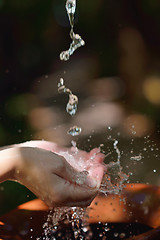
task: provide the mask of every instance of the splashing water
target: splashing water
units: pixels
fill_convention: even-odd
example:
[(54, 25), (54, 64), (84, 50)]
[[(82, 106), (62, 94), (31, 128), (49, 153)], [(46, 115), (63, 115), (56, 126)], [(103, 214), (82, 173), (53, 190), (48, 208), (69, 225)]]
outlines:
[[(92, 239), (92, 233), (89, 229), (89, 225), (85, 222), (82, 221), (83, 217), (87, 216), (87, 212), (86, 208), (76, 207), (59, 207), (52, 210), (48, 216), (47, 222), (43, 225), (45, 238), (47, 240), (52, 239), (56, 240), (55, 236), (57, 231), (61, 228), (63, 228), (64, 224), (71, 224), (74, 235), (74, 239)], [(128, 180), (129, 176), (123, 173), (120, 164), (120, 160), (121, 154), (118, 148), (118, 140), (111, 139), (113, 142), (113, 146), (117, 154), (117, 161), (106, 164), (107, 172), (104, 176), (99, 190), (100, 193), (104, 193), (106, 195), (110, 193), (118, 194), (122, 190), (124, 182)], [(74, 33), (73, 29), (74, 27), (74, 17), (76, 9), (76, 0), (66, 0), (66, 10), (68, 15), (71, 28), (70, 32), (70, 36), (72, 41), (68, 50), (61, 52), (60, 56), (60, 60), (65, 61), (69, 60), (70, 56), (74, 53), (76, 49), (86, 44), (80, 35)], [(66, 107), (66, 111), (72, 116), (76, 115), (78, 103), (78, 97), (72, 93), (70, 89), (65, 87), (64, 79), (60, 78), (58, 85), (58, 92), (67, 94), (69, 97), (68, 102)], [(79, 151), (76, 145), (76, 141), (72, 141), (72, 145), (71, 149), (72, 155), (67, 152), (60, 153), (63, 157), (70, 160), (71, 162), (75, 160), (74, 158), (77, 156)], [(74, 126), (69, 129), (67, 133), (72, 136), (77, 136), (81, 133), (82, 129), (78, 126)], [(101, 151), (102, 144), (101, 144), (97, 153), (90, 158), (90, 160), (95, 160), (93, 159), (97, 156), (95, 155)], [(76, 184), (83, 184), (83, 177), (76, 180)], [(84, 182), (89, 172), (84, 169), (83, 173), (84, 178)], [(81, 164), (81, 159), (78, 159), (78, 163), (80, 167), (83, 166), (83, 160)], [(65, 239), (73, 239), (69, 234)], [(109, 230), (104, 223), (105, 232)], [(85, 233), (85, 238), (83, 234), (83, 233)]]
[(71, 28), (70, 32), (70, 36), (72, 40), (72, 44), (71, 42), (69, 49), (65, 51), (61, 52), (60, 56), (60, 60), (65, 61), (69, 60), (70, 57), (75, 51), (76, 50), (82, 46), (86, 45), (85, 44), (84, 40), (83, 40), (79, 34), (75, 34), (73, 30), (74, 24), (74, 17), (76, 9), (76, 0), (67, 0), (66, 3), (66, 9), (69, 19)]
[[(43, 239), (47, 240), (52, 239), (56, 240), (61, 238), (52, 238), (55, 236), (66, 226), (71, 225), (73, 232), (74, 236), (71, 236), (68, 232), (64, 239), (92, 239), (92, 234), (93, 234), (90, 230), (90, 225), (83, 219), (87, 219), (88, 209), (79, 207), (56, 207), (53, 212), (52, 210), (48, 216), (47, 222), (43, 225), (44, 231), (44, 235)], [(120, 165), (120, 161), (121, 153), (118, 147), (118, 141), (114, 140), (113, 144), (113, 148), (114, 148), (117, 154), (117, 161), (106, 164), (105, 165), (107, 169), (107, 173), (103, 177), (103, 179), (99, 191), (100, 193), (104, 193), (105, 195), (110, 194), (119, 194), (122, 190), (124, 186), (124, 183), (128, 180), (129, 176), (122, 172), (122, 168)], [(68, 152), (61, 152), (60, 155), (64, 156), (70, 163), (73, 161), (80, 166), (84, 164), (81, 158), (79, 158), (78, 162), (74, 160), (77, 154), (78, 156), (79, 150), (76, 145), (76, 141), (72, 141), (72, 145), (71, 150), (72, 155)], [(93, 161), (96, 156), (96, 154), (100, 152), (103, 145), (101, 144), (97, 153), (93, 154), (89, 159)], [(109, 230), (106, 223), (102, 224), (101, 229), (103, 228), (104, 232)], [(81, 179), (77, 179), (75, 184), (83, 184), (83, 176)], [(87, 171), (83, 171), (84, 179), (84, 183), (86, 176), (90, 173)], [(103, 237), (102, 233), (99, 235)]]
[[(83, 220), (85, 213), (86, 215), (86, 210), (85, 208), (77, 207), (64, 207), (58, 208), (60, 207), (56, 208), (55, 207), (54, 211), (50, 211), (49, 215), (48, 216), (47, 221), (43, 226), (44, 230), (44, 234), (45, 238), (43, 236), (43, 239), (47, 240), (54, 239), (54, 240), (58, 239), (54, 237), (57, 233), (59, 231), (64, 228), (65, 228), (65, 225), (71, 225), (73, 232), (74, 236), (70, 236), (69, 232), (65, 237), (65, 239), (84, 239), (83, 234), (82, 236), (84, 228), (88, 228), (87, 224), (84, 222), (82, 222), (82, 218)], [(57, 238), (59, 239), (61, 239), (62, 238)], [(36, 239), (38, 240), (40, 238)], [(57, 236), (60, 237), (62, 236)]]
[(115, 142), (113, 142), (113, 146), (117, 154), (117, 161), (113, 162), (110, 162), (110, 163), (106, 165), (107, 169), (107, 173), (105, 174), (104, 174), (103, 178), (99, 191), (105, 194), (106, 196), (108, 193), (113, 194), (119, 194), (122, 190), (124, 186), (124, 183), (129, 179), (129, 175), (123, 173), (120, 160), (121, 156), (121, 153), (117, 145), (118, 145), (118, 140), (112, 139), (111, 140)]
[(76, 142), (72, 140), (71, 143), (72, 145), (71, 150), (72, 154), (77, 154), (79, 150), (78, 151), (77, 144)]

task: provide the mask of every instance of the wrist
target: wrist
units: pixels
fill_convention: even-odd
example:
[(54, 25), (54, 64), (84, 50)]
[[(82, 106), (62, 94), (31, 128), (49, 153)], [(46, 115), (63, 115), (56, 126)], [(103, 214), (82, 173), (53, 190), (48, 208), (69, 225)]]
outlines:
[(10, 148), (0, 151), (0, 182), (3, 182), (7, 180), (16, 180), (15, 177), (15, 172), (18, 165), (19, 157), (19, 153), (18, 148), (17, 148), (13, 147), (15, 148)]

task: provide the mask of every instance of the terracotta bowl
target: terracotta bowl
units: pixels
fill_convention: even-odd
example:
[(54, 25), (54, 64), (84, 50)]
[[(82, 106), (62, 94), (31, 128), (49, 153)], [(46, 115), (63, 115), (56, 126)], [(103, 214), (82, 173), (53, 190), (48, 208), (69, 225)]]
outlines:
[[(153, 239), (157, 240), (160, 239), (160, 188), (155, 186), (142, 184), (127, 184), (121, 194), (122, 195), (108, 195), (107, 197), (103, 195), (97, 196), (89, 207), (89, 218), (86, 219), (92, 228), (93, 234), (90, 239), (114, 239), (133, 239), (138, 240), (147, 239), (151, 240)], [(0, 217), (0, 239), (24, 240), (40, 238), (38, 239), (45, 239), (42, 236), (44, 231), (42, 227), (47, 218), (48, 212), (48, 208), (41, 200), (37, 199), (19, 206), (18, 208)], [(98, 236), (102, 223), (108, 223), (108, 227), (110, 230), (102, 238)], [(67, 226), (62, 229), (63, 233), (63, 237), (57, 238), (55, 239), (66, 239), (65, 235), (69, 230), (70, 226)], [(49, 239), (54, 239), (53, 237)]]

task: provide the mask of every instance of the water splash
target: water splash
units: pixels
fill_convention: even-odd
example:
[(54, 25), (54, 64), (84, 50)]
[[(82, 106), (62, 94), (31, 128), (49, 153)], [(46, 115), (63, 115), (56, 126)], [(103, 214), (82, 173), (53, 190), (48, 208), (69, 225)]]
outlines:
[(119, 140), (114, 140), (114, 141), (113, 145), (115, 150), (117, 154), (117, 163), (120, 163), (120, 159), (121, 155), (119, 148), (117, 146), (119, 142), (117, 141)]
[(86, 45), (85, 44), (84, 40), (83, 40), (79, 34), (75, 34), (73, 30), (74, 24), (74, 17), (76, 9), (76, 0), (67, 0), (66, 3), (66, 9), (69, 19), (71, 28), (70, 32), (70, 36), (72, 40), (72, 44), (71, 42), (69, 49), (60, 53), (60, 60), (65, 61), (69, 60), (70, 56), (79, 48), (82, 46)]
[[(73, 233), (72, 237), (68, 232), (65, 239), (92, 239), (92, 235), (93, 233), (90, 229), (89, 224), (83, 219), (87, 219), (88, 213), (88, 209), (79, 207), (59, 207), (52, 210), (48, 216), (47, 222), (44, 225), (44, 235), (46, 236), (42, 238), (48, 240), (53, 238), (54, 240), (59, 239), (54, 236), (59, 236), (58, 234), (63, 231), (60, 231), (69, 225), (71, 226)], [(105, 164), (105, 167), (108, 169), (106, 174), (104, 175), (99, 191), (100, 193), (104, 193), (106, 196), (108, 193), (113, 194), (119, 194), (122, 190), (124, 186), (124, 183), (128, 180), (129, 176), (122, 172), (122, 168), (120, 165), (120, 161), (121, 153), (118, 147), (118, 141), (114, 140), (113, 144), (113, 148), (114, 148), (117, 154), (117, 160), (114, 162), (110, 162), (109, 164)], [(79, 153), (79, 149), (78, 149), (75, 141), (72, 141), (71, 154), (63, 152), (60, 154), (72, 162)], [(105, 232), (110, 230), (107, 225), (107, 223), (101, 224), (101, 228), (99, 235), (100, 239), (105, 236)], [(82, 184), (85, 182), (86, 176), (90, 173), (87, 171), (83, 171), (81, 179), (77, 179), (76, 184)], [(99, 148), (95, 154), (89, 159), (92, 160), (95, 158), (97, 153), (101, 151), (101, 148), (105, 145), (101, 144)], [(81, 159), (79, 159), (78, 164), (81, 164)], [(84, 180), (83, 178), (84, 175)]]
[[(86, 208), (76, 207), (58, 207), (53, 210), (55, 211), (50, 211), (49, 216), (48, 214), (47, 222), (43, 225), (44, 231), (44, 235), (43, 239), (48, 240), (55, 236), (58, 231), (66, 227), (64, 226), (67, 225), (71, 225), (74, 235), (74, 239), (84, 239), (82, 233), (83, 235), (83, 228), (86, 227), (87, 229), (87, 226), (85, 226), (85, 222), (82, 223), (82, 219), (83, 219), (86, 213)], [(68, 232), (68, 236), (64, 236), (67, 237), (64, 239), (72, 239)], [(54, 238), (55, 240), (57, 239), (55, 238)]]
[(107, 173), (105, 174), (104, 174), (103, 178), (99, 191), (105, 194), (106, 196), (108, 193), (113, 194), (119, 194), (122, 190), (124, 187), (124, 183), (129, 179), (129, 175), (125, 174), (122, 170), (120, 159), (121, 157), (121, 153), (118, 147), (118, 140), (114, 139), (110, 139), (113, 141), (113, 146), (117, 154), (117, 160), (115, 161), (113, 161), (106, 165), (107, 169)]
[[(86, 208), (76, 207), (59, 207), (52, 210), (48, 216), (47, 222), (43, 225), (44, 229), (45, 238), (42, 238), (48, 240), (52, 238), (47, 237), (53, 235), (60, 229), (58, 228), (63, 228), (64, 224), (71, 224), (74, 235), (74, 239), (81, 239), (79, 240), (85, 239), (83, 233), (87, 233), (90, 240), (92, 234), (89, 230), (89, 226), (86, 222), (82, 222), (83, 217), (87, 214)], [(114, 140), (113, 146), (117, 154), (117, 161), (107, 164), (106, 167), (108, 170), (104, 176), (100, 187), (99, 192), (106, 194), (111, 193), (118, 194), (122, 190), (124, 181), (128, 180), (128, 176), (122, 172), (122, 168), (120, 165), (120, 160), (121, 154), (118, 148), (118, 141)], [(79, 34), (75, 34), (73, 30), (74, 26), (74, 19), (76, 8), (76, 0), (66, 0), (66, 9), (71, 27), (70, 34), (72, 41), (68, 50), (61, 52), (60, 56), (60, 60), (65, 61), (69, 60), (70, 56), (80, 47), (85, 45), (84, 41)], [(69, 97), (68, 102), (66, 107), (66, 111), (72, 116), (76, 114), (77, 110), (78, 102), (78, 97), (72, 93), (72, 91), (68, 88), (66, 88), (63, 78), (60, 78), (58, 85), (58, 92), (67, 94)], [(73, 126), (66, 132), (72, 136), (78, 136), (81, 132), (81, 128), (77, 126)], [(72, 145), (71, 152), (74, 154), (70, 157), (74, 157), (79, 151), (76, 145), (76, 142), (72, 141)], [(88, 173), (87, 171), (83, 171), (84, 179), (85, 180)], [(104, 230), (107, 231), (109, 230), (107, 226), (104, 226)], [(76, 184), (83, 184), (81, 181), (80, 183), (78, 178)], [(94, 157), (92, 156), (93, 160), (97, 154), (96, 152)], [(101, 149), (99, 147), (99, 153)], [(68, 239), (73, 239), (69, 237)], [(103, 147), (102, 144), (100, 147)], [(83, 178), (80, 179), (83, 181)], [(56, 238), (53, 239), (56, 240)]]

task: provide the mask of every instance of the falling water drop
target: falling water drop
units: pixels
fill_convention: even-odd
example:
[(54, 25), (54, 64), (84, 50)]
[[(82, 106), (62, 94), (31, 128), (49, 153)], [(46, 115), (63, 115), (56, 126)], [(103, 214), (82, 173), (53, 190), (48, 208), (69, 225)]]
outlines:
[(67, 106), (66, 105), (66, 110), (71, 116), (76, 114), (78, 102), (78, 97), (76, 95), (70, 94), (69, 95), (69, 100)]
[(77, 136), (81, 133), (82, 129), (80, 127), (74, 126), (70, 128), (67, 133), (72, 136)]
[(66, 3), (66, 9), (69, 19), (71, 28), (70, 32), (70, 36), (72, 40), (72, 41), (68, 50), (64, 51), (60, 53), (60, 60), (65, 61), (69, 60), (70, 57), (75, 51), (77, 49), (80, 47), (85, 45), (85, 43), (84, 41), (79, 34), (75, 34), (73, 30), (74, 24), (74, 17), (76, 9), (76, 0), (67, 0)]
[(74, 16), (76, 9), (76, 0), (67, 0), (66, 3), (66, 8), (70, 23), (71, 27), (75, 26), (74, 25)]
[(72, 116), (76, 114), (77, 110), (78, 102), (78, 97), (76, 95), (72, 94), (72, 91), (68, 88), (65, 87), (64, 83), (64, 79), (62, 78), (60, 78), (60, 80), (57, 86), (58, 86), (58, 92), (61, 93), (67, 93), (65, 94), (69, 95), (69, 99), (66, 107), (67, 114), (68, 113)]

